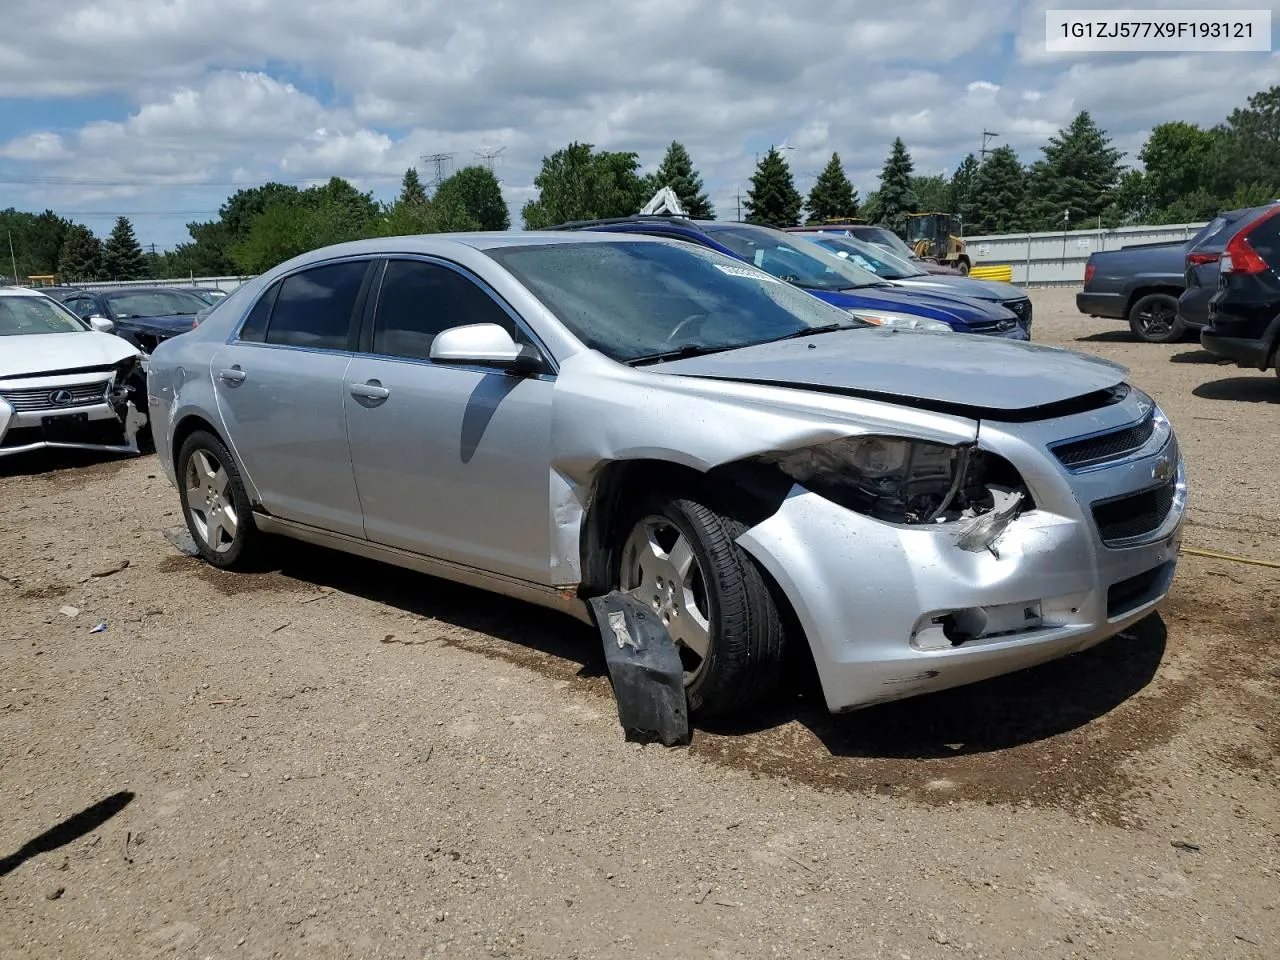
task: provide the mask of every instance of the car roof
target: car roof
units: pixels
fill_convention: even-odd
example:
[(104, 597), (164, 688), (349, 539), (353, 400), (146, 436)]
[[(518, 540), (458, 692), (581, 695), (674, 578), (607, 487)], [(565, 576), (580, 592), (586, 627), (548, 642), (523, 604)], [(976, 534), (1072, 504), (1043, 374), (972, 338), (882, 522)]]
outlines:
[(0, 296), (13, 296), (44, 297), (48, 295), (42, 290), (31, 288), (0, 285)]

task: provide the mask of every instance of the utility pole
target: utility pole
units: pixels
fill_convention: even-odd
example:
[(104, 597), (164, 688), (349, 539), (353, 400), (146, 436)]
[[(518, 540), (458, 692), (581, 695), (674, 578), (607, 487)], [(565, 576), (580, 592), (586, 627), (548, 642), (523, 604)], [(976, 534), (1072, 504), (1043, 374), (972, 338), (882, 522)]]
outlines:
[(980, 160), (985, 161), (986, 155), (992, 151), (988, 149), (987, 145), (990, 139), (999, 136), (998, 133), (986, 131), (984, 127), (982, 145), (980, 152)]
[(430, 183), (432, 189), (438, 186), (448, 175), (445, 171), (447, 167), (450, 174), (452, 170), (452, 159), (455, 154), (449, 153), (438, 153), (421, 156), (422, 161), (434, 170)]
[(14, 249), (11, 230), (7, 231), (8, 241), (11, 257), (11, 264), (13, 272), (13, 281), (15, 286), (19, 285), (18, 274), (16, 264), (16, 257), (14, 253)]

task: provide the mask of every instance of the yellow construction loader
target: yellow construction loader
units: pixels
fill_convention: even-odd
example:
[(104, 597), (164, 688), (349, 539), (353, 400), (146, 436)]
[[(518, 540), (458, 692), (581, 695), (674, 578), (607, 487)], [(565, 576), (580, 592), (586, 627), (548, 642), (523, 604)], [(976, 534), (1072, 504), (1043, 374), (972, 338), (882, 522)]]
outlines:
[(962, 225), (960, 218), (944, 213), (907, 214), (905, 231), (907, 243), (918, 258), (944, 264), (954, 268), (964, 275), (969, 275), (971, 264), (966, 245), (961, 237)]

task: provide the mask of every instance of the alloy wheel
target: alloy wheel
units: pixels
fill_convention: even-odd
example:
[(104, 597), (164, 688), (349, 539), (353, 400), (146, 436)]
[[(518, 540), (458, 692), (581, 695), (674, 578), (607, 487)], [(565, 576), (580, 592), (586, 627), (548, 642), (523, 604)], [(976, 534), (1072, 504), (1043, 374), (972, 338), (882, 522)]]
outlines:
[(231, 481), (226, 469), (206, 450), (196, 449), (188, 460), (185, 475), (185, 487), (188, 510), (193, 526), (208, 547), (218, 553), (225, 553), (233, 547), (239, 527), (239, 520), (235, 506)]

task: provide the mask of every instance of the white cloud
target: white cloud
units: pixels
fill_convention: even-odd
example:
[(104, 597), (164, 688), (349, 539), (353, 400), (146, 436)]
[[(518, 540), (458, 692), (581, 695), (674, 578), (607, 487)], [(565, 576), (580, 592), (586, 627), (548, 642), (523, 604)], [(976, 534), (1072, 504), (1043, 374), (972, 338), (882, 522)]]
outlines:
[[(904, 138), (921, 173), (951, 168), (992, 129), (1031, 162), (1046, 138), (1087, 107), (1123, 149), (1133, 151), (1153, 124), (1175, 118), (1213, 124), (1257, 89), (1280, 82), (1280, 60), (1266, 56), (1216, 55), (1053, 57), (1043, 54), (1046, 7), (1097, 5), (1095, 0), (991, 0), (964, 13), (950, 0), (788, 0), (635, 0), (624, 8), (591, 0), (495, 1), (458, 5), (439, 0), (168, 0), (8, 0), (0, 45), (0, 97), (39, 99), (44, 122), (9, 127), (0, 113), (0, 173), (97, 181), (74, 187), (0, 185), (0, 205), (120, 204), (122, 197), (158, 210), (216, 205), (236, 181), (349, 177), (367, 189), (393, 192), (400, 174), (423, 154), (451, 152), (462, 165), (481, 147), (506, 147), (497, 168), (513, 205), (528, 198), (541, 157), (576, 138), (609, 149), (635, 150), (650, 169), (673, 138), (687, 145), (722, 213), (734, 213), (735, 193), (750, 178), (754, 152), (782, 142), (802, 190), (836, 150), (863, 194), (872, 189), (893, 137)], [(130, 103), (88, 123), (63, 124), (54, 97), (72, 102), (91, 96)], [(181, 238), (180, 219), (156, 225), (167, 242)], [(1126, 0), (1126, 7), (1177, 6), (1184, 0)]]

